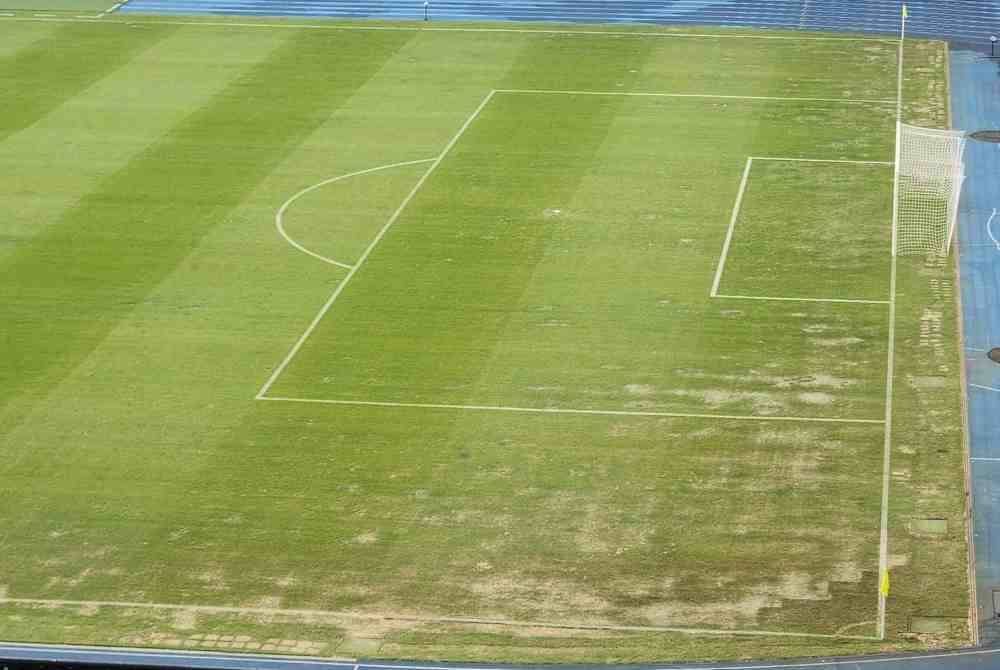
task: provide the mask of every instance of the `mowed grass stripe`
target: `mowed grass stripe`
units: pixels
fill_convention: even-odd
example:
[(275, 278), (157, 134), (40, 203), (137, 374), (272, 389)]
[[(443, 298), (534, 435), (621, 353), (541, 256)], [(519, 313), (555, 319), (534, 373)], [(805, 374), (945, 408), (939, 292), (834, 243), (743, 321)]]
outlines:
[(0, 116), (0, 142), (11, 134), (29, 126), (65, 101), (75, 96), (90, 85), (131, 60), (138, 53), (152, 46), (176, 30), (177, 26), (157, 25), (130, 27), (111, 25), (105, 28), (86, 24), (63, 24), (58, 29), (0, 60), (0, 87), (5, 97), (4, 112)]
[(345, 101), (411, 36), (402, 33), (345, 35), (305, 32), (290, 35), (287, 41), (144, 153), (139, 155), (90, 194), (46, 233), (21, 246), (7, 263), (0, 266), (0, 283), (6, 287), (6, 298), (0, 305), (0, 319), (5, 325), (0, 343), (6, 354), (0, 372), (0, 406), (25, 391), (43, 393), (89, 353), (108, 331), (196, 247), (203, 236), (229, 212), (335, 109)]
[[(4, 140), (0, 149), (0, 172), (8, 175), (0, 200), (4, 216), (0, 221), (0, 265), (26, 240), (44, 233), (49, 225), (55, 224), (85, 196), (133, 159), (152, 146), (196, 110), (210, 102), (221, 91), (284, 42), (284, 35), (249, 35), (244, 31), (222, 31), (211, 38), (218, 51), (207, 64), (197, 55), (204, 45), (204, 31), (179, 30), (157, 43), (31, 125)], [(178, 82), (173, 86), (163, 86), (161, 82)]]
[[(524, 122), (525, 101), (499, 94), (489, 103), (416, 197), (275, 385), (273, 396), (329, 397), (330, 389), (316, 383), (317, 376), (337, 379), (336, 397), (365, 400), (421, 402), (467, 401), (545, 251), (551, 232), (544, 210), (570, 200), (591, 167), (625, 99), (617, 96), (543, 96), (530, 110), (547, 118), (548, 123)], [(627, 40), (614, 49), (589, 49), (590, 42), (537, 37), (523, 47), (501, 87), (515, 87), (537, 79), (538, 63), (563, 62), (572, 56), (580, 71), (587, 71), (595, 86), (606, 87), (617, 81), (629, 88), (651, 53), (651, 40)]]
[(66, 12), (71, 11), (82, 12), (99, 11), (107, 9), (114, 5), (117, 0), (0, 0), (0, 9), (9, 9), (29, 11), (53, 11)]
[(10, 58), (19, 51), (28, 47), (49, 35), (57, 28), (58, 24), (49, 22), (29, 23), (6, 21), (0, 21), (0, 61)]

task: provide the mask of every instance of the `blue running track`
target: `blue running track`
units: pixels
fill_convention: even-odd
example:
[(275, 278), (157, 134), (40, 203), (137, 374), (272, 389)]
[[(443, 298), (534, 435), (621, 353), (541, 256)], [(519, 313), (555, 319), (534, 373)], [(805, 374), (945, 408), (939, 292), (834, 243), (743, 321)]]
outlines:
[[(967, 395), (969, 408), (971, 467), (974, 510), (973, 518), (976, 555), (976, 575), (981, 641), (992, 644), (1000, 643), (1000, 542), (1000, 384), (1000, 366), (986, 358), (987, 350), (1000, 344), (1000, 242), (1000, 212), (991, 220), (995, 208), (1000, 208), (1000, 145), (970, 141), (966, 151), (966, 179), (960, 211), (960, 239), (966, 370), (969, 385)], [(953, 123), (958, 128), (969, 130), (1000, 128), (1000, 71), (997, 62), (972, 51), (952, 51), (951, 62)]]
[[(726, 26), (813, 30), (831, 30), (871, 33), (894, 33), (898, 30), (901, 0), (514, 0), (430, 0), (429, 11), (432, 20), (523, 21), (546, 21), (604, 23), (636, 23)], [(423, 18), (423, 0), (132, 0), (118, 11), (169, 14), (212, 14), (417, 20)], [(980, 43), (987, 40), (992, 30), (1000, 30), (1000, 14), (996, 3), (977, 0), (913, 0), (908, 3), (911, 16), (909, 28), (914, 35), (936, 36)]]

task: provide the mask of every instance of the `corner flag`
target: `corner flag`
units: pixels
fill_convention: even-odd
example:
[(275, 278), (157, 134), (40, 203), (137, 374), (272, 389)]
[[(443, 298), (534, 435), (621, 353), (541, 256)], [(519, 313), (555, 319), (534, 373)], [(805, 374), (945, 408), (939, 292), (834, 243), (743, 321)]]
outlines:
[(890, 584), (889, 579), (889, 571), (885, 570), (882, 577), (879, 590), (883, 597), (888, 597), (889, 593)]
[(902, 6), (902, 17), (904, 20), (908, 18), (908, 11), (907, 7), (904, 3)]

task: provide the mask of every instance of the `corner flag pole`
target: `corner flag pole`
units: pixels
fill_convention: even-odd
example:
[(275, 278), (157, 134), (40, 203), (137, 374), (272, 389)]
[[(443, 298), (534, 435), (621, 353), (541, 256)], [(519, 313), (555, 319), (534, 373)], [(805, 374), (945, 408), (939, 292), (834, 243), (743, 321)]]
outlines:
[(894, 375), (895, 302), (896, 284), (898, 209), (902, 119), (903, 64), (905, 33), (908, 11), (905, 3), (902, 7), (898, 60), (895, 150), (892, 198), (892, 249), (890, 281), (889, 330), (889, 349), (887, 367), (885, 431), (883, 462), (883, 479), (881, 509), (878, 596), (877, 638), (885, 640), (886, 635), (886, 612), (890, 586), (888, 559), (888, 506), (889, 500), (892, 434), (892, 398)]

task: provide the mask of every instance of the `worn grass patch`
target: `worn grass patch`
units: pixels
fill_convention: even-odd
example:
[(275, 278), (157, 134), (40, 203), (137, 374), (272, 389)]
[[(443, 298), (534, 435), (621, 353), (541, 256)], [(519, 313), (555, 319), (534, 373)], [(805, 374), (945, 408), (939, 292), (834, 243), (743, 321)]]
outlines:
[[(891, 161), (895, 54), (893, 44), (664, 37), (311, 29), (162, 24), (147, 19), (87, 24), (0, 23), (0, 77), (19, 103), (0, 111), (0, 164), (17, 179), (1, 195), (0, 346), (0, 549), (0, 638), (316, 654), (490, 660), (586, 661), (827, 654), (965, 642), (966, 586), (958, 377), (950, 264), (914, 258), (900, 262), (896, 430), (889, 531), (893, 583), (887, 643), (863, 640), (874, 633), (888, 324), (885, 305), (712, 299), (708, 296), (748, 155)], [(779, 165), (755, 173), (725, 282), (791, 297), (885, 297), (888, 176), (883, 167)], [(276, 231), (274, 213), (293, 193), (334, 176), (438, 156), (454, 140), (443, 160), (341, 181), (303, 197), (288, 213), (287, 233), (314, 252), (353, 265), (425, 172), (428, 176), (365, 262), (354, 273), (302, 253)], [(909, 48), (907, 121), (941, 125), (943, 74), (938, 44), (918, 43)], [(554, 410), (534, 413), (253, 399), (334, 290), (345, 289), (267, 392), (267, 397)], [(675, 628), (835, 636), (801, 638), (680, 635)], [(580, 95), (580, 91), (698, 93), (759, 99)], [(948, 531), (930, 536), (910, 532), (921, 519), (943, 519)], [(474, 119), (469, 116), (493, 89), (566, 90), (572, 93), (497, 93)], [(921, 616), (949, 621), (929, 638), (911, 626)]]

